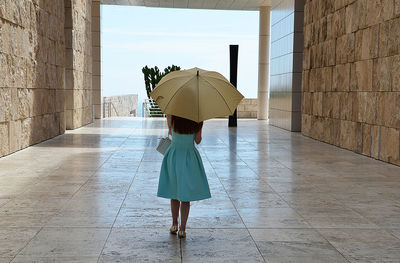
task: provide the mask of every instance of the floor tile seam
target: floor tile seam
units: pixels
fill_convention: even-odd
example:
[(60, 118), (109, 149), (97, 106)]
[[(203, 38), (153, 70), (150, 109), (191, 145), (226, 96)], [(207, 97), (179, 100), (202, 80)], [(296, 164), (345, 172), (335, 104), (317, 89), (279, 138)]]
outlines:
[[(288, 205), (288, 207), (294, 211), (294, 213), (304, 220), (304, 222), (310, 227), (308, 228), (312, 228), (311, 224), (293, 207), (289, 204), (289, 202), (284, 199), (281, 194), (274, 189), (268, 182), (265, 182), (272, 190), (274, 194), (275, 194)], [(248, 164), (241, 159), (254, 173), (258, 174), (257, 172), (252, 169)], [(289, 167), (284, 166), (287, 168)], [(278, 162), (280, 163), (279, 160)], [(230, 198), (229, 194), (228, 195)]]
[[(112, 225), (111, 224), (110, 230), (108, 234), (106, 240), (105, 238), (104, 244), (99, 254), (97, 262), (99, 263), (103, 253), (105, 247), (108, 241), (112, 231), (114, 228), (115, 223), (120, 213), (122, 207), (128, 195), (134, 181), (138, 173), (139, 168), (143, 160), (144, 156), (144, 151), (142, 154), (142, 157), (136, 169), (135, 173), (127, 190), (124, 198), (118, 211), (117, 215), (116, 215)], [(121, 146), (131, 137), (132, 133), (121, 143), (121, 144), (118, 149), (121, 149)]]
[(44, 226), (42, 226), (31, 239), (30, 238), (28, 242), (26, 242), (26, 243), (22, 248), (17, 251), (14, 257), (12, 257), (12, 259), (10, 263), (14, 261), (15, 258), (19, 255), (20, 255), (20, 254), (32, 241), (33, 240), (37, 237), (35, 236), (39, 236), (37, 235), (43, 230)]
[[(329, 194), (327, 195), (335, 201), (339, 203), (344, 207), (347, 209), (348, 209), (360, 216), (360, 217), (364, 219), (369, 223), (376, 225), (375, 223), (371, 221), (363, 215), (350, 207), (346, 206), (344, 202), (341, 201), (336, 198), (331, 194)], [(289, 206), (291, 208), (298, 214), (309, 224), (308, 220), (299, 213), (296, 208), (290, 205), (282, 196), (278, 194), (278, 196), (284, 200)], [(285, 167), (297, 175), (297, 173), (289, 167), (287, 166), (283, 163), (278, 160), (275, 160)], [(322, 191), (323, 189), (319, 188), (321, 187), (315, 186), (313, 185), (315, 188)], [(306, 178), (305, 181), (310, 183), (312, 184), (309, 179)], [(275, 191), (270, 185), (271, 189), (275, 192)], [(269, 185), (268, 182), (267, 184)]]
[(399, 241), (400, 241), (400, 236), (398, 236), (394, 235), (391, 231), (388, 230), (394, 230), (392, 229), (382, 229), (386, 231), (384, 232), (386, 232), (392, 236)]
[[(25, 249), (40, 232), (44, 230), (42, 229), (49, 228), (61, 228), (59, 227), (50, 227), (52, 226), (46, 227), (46, 224), (60, 212), (65, 206), (64, 204), (64, 206), (60, 208), (57, 212), (54, 213), (45, 224), (45, 225), (40, 227), (40, 228), (34, 236), (16, 253), (11, 262)], [(67, 202), (72, 199), (75, 194), (90, 180), (90, 178), (94, 176), (94, 175), (100, 168), (113, 154), (117, 149), (111, 154), (110, 153), (109, 157), (104, 160), (103, 164), (98, 167), (93, 173), (91, 176), (89, 176), (85, 183), (81, 185), (77, 191), (69, 198)], [(71, 227), (61, 227), (64, 228), (73, 228)], [(100, 229), (96, 227), (95, 227), (92, 228), (96, 229)], [(102, 229), (109, 229), (107, 228), (100, 228)], [(81, 228), (79, 227), (72, 227), (75, 228)], [(18, 228), (22, 228), (20, 227), (15, 227)], [(85, 227), (80, 227), (83, 228)]]
[(319, 231), (321, 229), (323, 230), (323, 228), (314, 228), (312, 229), (315, 231), (336, 251), (349, 263), (353, 262), (350, 260), (353, 258), (345, 256), (341, 251), (340, 251)]
[(121, 144), (118, 148), (111, 152), (111, 154), (95, 169), (90, 176), (88, 176), (84, 183), (76, 190), (66, 202), (57, 212), (53, 217), (61, 214), (59, 214), (62, 210), (64, 208), (68, 205), (69, 201), (72, 200), (75, 195), (89, 182), (100, 169), (111, 157), (116, 151), (118, 151), (122, 143)]
[[(238, 211), (236, 206), (232, 200), (220, 178), (213, 167), (214, 172), (223, 188), (228, 197), (236, 212), (245, 228), (257, 250), (259, 254), (265, 263), (267, 263), (266, 259), (265, 258), (261, 252), (260, 249), (257, 244), (246, 225), (242, 217)], [(209, 159), (207, 154), (205, 152), (205, 155), (208, 161), (209, 162), (211, 163)], [(228, 150), (229, 152), (229, 147)]]

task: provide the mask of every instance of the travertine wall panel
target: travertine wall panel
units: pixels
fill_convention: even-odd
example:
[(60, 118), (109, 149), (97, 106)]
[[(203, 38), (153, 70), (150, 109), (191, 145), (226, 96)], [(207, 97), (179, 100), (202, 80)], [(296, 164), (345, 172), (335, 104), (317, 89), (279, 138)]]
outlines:
[(305, 5), (304, 12), (304, 37), (302, 99), (302, 133), (307, 136), (378, 159), (395, 164), (400, 165), (400, 17), (400, 0), (308, 0)]
[(92, 37), (91, 26), (92, 18), (91, 14), (92, 6), (91, 8), (92, 0), (83, 0), (79, 1), (73, 0), (65, 0), (65, 31), (64, 31), (66, 42), (65, 59), (66, 57), (65, 68), (65, 107), (66, 129), (74, 129), (92, 122)]
[(19, 150), (33, 144), (64, 133), (65, 125), (61, 122), (64, 109), (62, 105), (64, 100), (55, 95), (64, 90), (64, 63), (63, 59), (64, 43), (63, 29), (64, 25), (64, 6), (63, 1), (42, 1), (26, 0), (22, 1), (6, 0), (0, 0), (0, 146), (0, 157)]

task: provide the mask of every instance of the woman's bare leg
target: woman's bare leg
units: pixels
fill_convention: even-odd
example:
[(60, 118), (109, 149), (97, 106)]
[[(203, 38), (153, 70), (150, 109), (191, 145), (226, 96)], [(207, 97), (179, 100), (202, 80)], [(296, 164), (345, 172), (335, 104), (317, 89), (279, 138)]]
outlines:
[(181, 202), (181, 208), (180, 206), (181, 212), (181, 223), (180, 230), (185, 231), (186, 228), (186, 224), (188, 219), (190, 207), (190, 202)]
[(179, 209), (180, 207), (180, 201), (173, 199), (171, 199), (171, 211), (173, 223), (174, 226), (178, 226)]

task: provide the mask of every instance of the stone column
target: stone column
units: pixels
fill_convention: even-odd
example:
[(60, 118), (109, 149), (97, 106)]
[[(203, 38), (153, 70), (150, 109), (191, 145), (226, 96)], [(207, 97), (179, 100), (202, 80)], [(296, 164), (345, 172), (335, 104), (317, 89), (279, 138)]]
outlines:
[(100, 34), (100, 0), (94, 0), (92, 3), (92, 100), (94, 111), (94, 116), (97, 120), (101, 118), (101, 47), (100, 43), (101, 39)]
[(269, 53), (270, 47), (270, 14), (271, 6), (260, 6), (259, 41), (259, 55), (258, 78), (258, 105), (257, 118), (260, 120), (264, 120), (268, 119), (268, 114), (269, 100), (268, 96), (269, 92), (269, 61), (270, 57)]

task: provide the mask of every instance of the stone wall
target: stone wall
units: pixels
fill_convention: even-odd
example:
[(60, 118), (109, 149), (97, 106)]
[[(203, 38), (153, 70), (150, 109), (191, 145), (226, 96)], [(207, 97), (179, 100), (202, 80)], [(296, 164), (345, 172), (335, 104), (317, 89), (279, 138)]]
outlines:
[(137, 117), (138, 115), (138, 95), (136, 94), (133, 94), (129, 95), (118, 96), (104, 97), (103, 100), (104, 104), (103, 113), (103, 117), (128, 116)]
[(387, 162), (400, 165), (400, 0), (308, 0), (305, 5), (304, 30), (304, 45), (302, 103), (302, 133), (307, 136)]
[(0, 157), (39, 142), (58, 135), (64, 133), (65, 129), (64, 120), (64, 100), (63, 95), (64, 81), (64, 8), (63, 1), (46, 1), (26, 0), (22, 1), (6, 0), (0, 0)]
[(100, 21), (101, 17), (100, 10), (101, 10), (100, 6), (100, 0), (92, 0), (92, 21), (91, 25), (92, 37), (92, 97), (94, 108), (94, 116), (97, 120), (101, 118), (101, 50)]
[(292, 131), (301, 131), (301, 90), (303, 39), (303, 16), (304, 0), (280, 0), (274, 1), (271, 11), (271, 32), (270, 87), (269, 118), (269, 124)]
[(237, 117), (240, 118), (257, 118), (257, 101), (259, 101), (255, 98), (251, 99), (252, 98), (244, 98), (240, 103), (237, 108)]
[(64, 0), (65, 4), (65, 28), (66, 50), (65, 56), (66, 60), (65, 80), (66, 126), (67, 129), (74, 129), (92, 122), (93, 107), (92, 106), (92, 55), (91, 6), (92, 0)]

